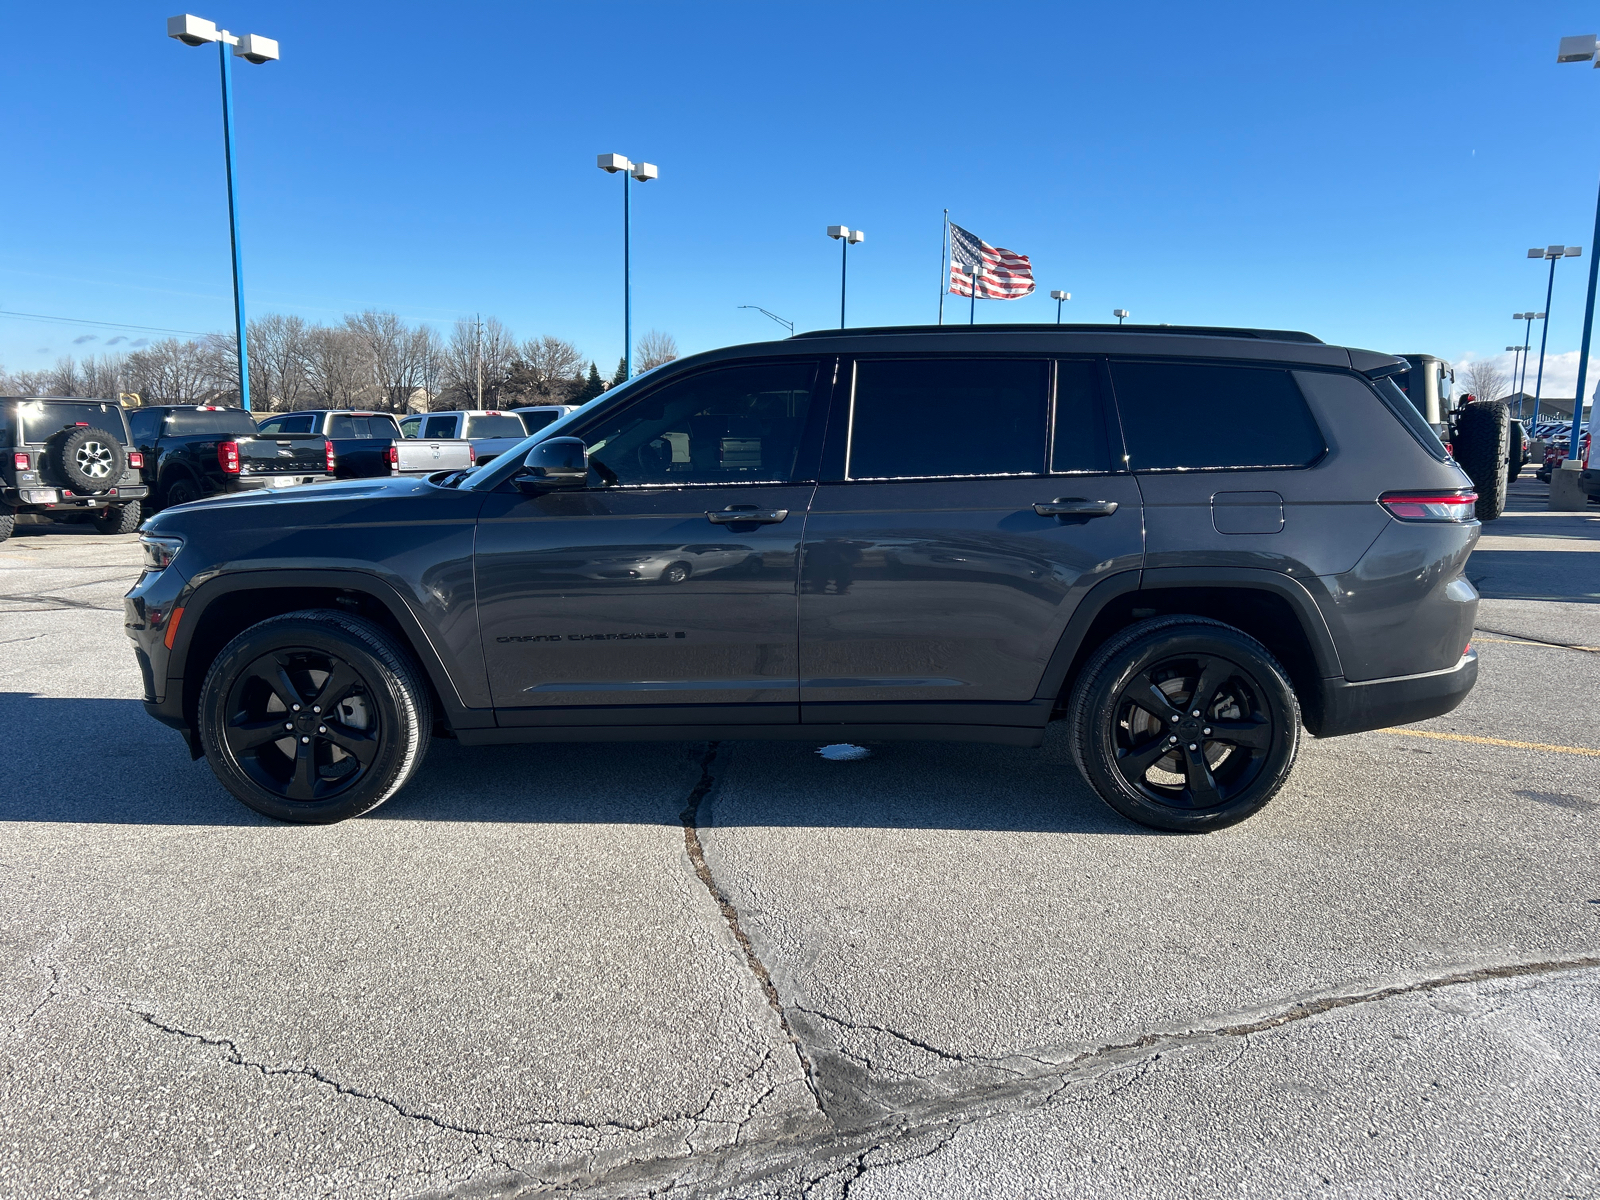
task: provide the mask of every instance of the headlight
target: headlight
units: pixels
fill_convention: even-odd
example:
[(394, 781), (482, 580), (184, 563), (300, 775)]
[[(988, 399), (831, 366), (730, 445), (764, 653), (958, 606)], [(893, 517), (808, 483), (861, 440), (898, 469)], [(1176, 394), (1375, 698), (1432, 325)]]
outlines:
[(144, 565), (146, 569), (156, 571), (164, 570), (173, 561), (180, 551), (183, 543), (181, 538), (146, 535), (139, 538), (144, 556)]

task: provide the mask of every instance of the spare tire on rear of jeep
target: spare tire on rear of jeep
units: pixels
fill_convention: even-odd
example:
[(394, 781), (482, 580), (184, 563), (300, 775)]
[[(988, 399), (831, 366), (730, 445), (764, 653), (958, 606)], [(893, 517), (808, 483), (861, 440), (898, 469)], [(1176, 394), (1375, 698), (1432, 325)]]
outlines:
[(1503, 402), (1476, 401), (1467, 405), (1457, 412), (1453, 451), (1457, 462), (1471, 479), (1477, 491), (1476, 515), (1481, 522), (1495, 520), (1503, 514), (1507, 497), (1510, 436), (1508, 406)]
[(118, 437), (103, 429), (90, 426), (78, 426), (60, 431), (49, 440), (46, 449), (47, 463), (62, 480), (75, 491), (90, 492), (103, 491), (117, 486), (127, 469), (126, 453)]

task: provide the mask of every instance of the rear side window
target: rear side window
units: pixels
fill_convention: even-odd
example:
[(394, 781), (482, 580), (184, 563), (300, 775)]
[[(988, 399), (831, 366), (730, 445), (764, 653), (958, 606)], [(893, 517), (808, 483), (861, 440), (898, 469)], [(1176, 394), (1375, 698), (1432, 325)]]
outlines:
[(1447, 453), (1435, 430), (1423, 417), (1401, 389), (1391, 378), (1380, 378), (1372, 383), (1373, 388), (1389, 410), (1404, 424), (1413, 437), (1437, 460), (1444, 461), (1447, 457)]
[(1048, 398), (1049, 363), (1043, 360), (953, 359), (919, 360), (868, 360), (856, 362), (846, 472), (850, 479), (878, 479), (1033, 474), (1044, 472)]
[(138, 444), (148, 444), (159, 436), (163, 415), (159, 410), (135, 410), (127, 415), (127, 417), (134, 442)]
[(1058, 473), (1085, 472), (1105, 472), (1108, 468), (1104, 414), (1100, 394), (1100, 365), (1095, 361), (1063, 360), (1057, 363), (1056, 399), (1051, 452), (1051, 471)]
[(455, 415), (440, 415), (428, 417), (425, 423), (422, 436), (428, 438), (451, 438), (455, 437), (456, 419)]
[(1281, 368), (1161, 362), (1112, 362), (1112, 377), (1132, 470), (1287, 468), (1309, 466), (1325, 453), (1325, 442), (1290, 371)]
[(248, 413), (241, 409), (225, 409), (210, 411), (195, 409), (173, 409), (168, 412), (163, 433), (170, 435), (214, 434), (221, 435), (251, 435), (257, 432), (257, 426)]
[(315, 414), (305, 413), (271, 419), (260, 424), (259, 431), (263, 434), (290, 433), (311, 433), (315, 420)]

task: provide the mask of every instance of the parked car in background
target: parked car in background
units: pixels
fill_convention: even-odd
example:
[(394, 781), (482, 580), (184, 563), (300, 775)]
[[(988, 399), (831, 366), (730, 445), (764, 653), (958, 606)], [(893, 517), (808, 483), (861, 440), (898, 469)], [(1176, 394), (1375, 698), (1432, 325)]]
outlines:
[[(562, 426), (468, 474), (333, 483), (250, 504), (227, 500), (156, 515), (144, 529), (147, 568), (125, 601), (147, 704), (243, 803), (278, 819), (326, 823), (372, 810), (412, 778), (436, 732), (468, 745), (606, 740), (958, 740), (1041, 748), (1052, 721), (1087, 783), (1120, 814), (1153, 827), (1202, 833), (1256, 813), (1288, 780), (1305, 729), (1322, 738), (1422, 720), (1455, 709), (1475, 682), (1477, 593), (1463, 571), (1481, 532), (1470, 481), (1392, 378), (1407, 362), (1286, 330), (985, 325), (831, 331), (694, 355), (614, 388)], [(1306, 818), (1365, 820), (1333, 803), (1302, 804)]]
[(239, 408), (205, 405), (152, 405), (131, 410), (127, 416), (134, 442), (143, 459), (143, 481), (149, 486), (153, 509), (186, 503), (211, 495), (324, 482), (333, 478), (331, 452), (323, 437), (310, 435), (262, 436), (250, 414)]
[[(1549, 438), (1543, 462), (1536, 474), (1536, 478), (1541, 482), (1550, 483), (1552, 474), (1567, 457), (1571, 433), (1571, 424), (1556, 427), (1558, 431)], [(1586, 426), (1582, 441), (1580, 455), (1587, 464), (1591, 440), (1591, 432)]]
[(1401, 355), (1408, 367), (1395, 375), (1394, 382), (1428, 422), (1475, 485), (1477, 492), (1476, 515), (1481, 522), (1499, 518), (1504, 510), (1509, 482), (1514, 476), (1510, 464), (1523, 453), (1517, 440), (1521, 426), (1514, 432), (1507, 403), (1454, 394), (1454, 372), (1449, 363), (1427, 353)]
[(340, 478), (372, 478), (393, 475), (420, 475), (442, 470), (457, 470), (471, 468), (475, 461), (470, 444), (460, 439), (435, 439), (427, 444), (405, 441), (399, 424), (391, 414), (360, 410), (302, 410), (263, 418), (259, 426), (263, 433), (294, 435), (306, 433), (324, 437), (332, 447), (335, 477)]
[(470, 440), (479, 465), (486, 463), (527, 438), (530, 432), (520, 417), (509, 411), (491, 410), (456, 410), (415, 415), (404, 418), (399, 425), (405, 438), (439, 439), (458, 438)]
[(148, 489), (141, 475), (142, 460), (119, 404), (105, 400), (50, 397), (0, 397), (0, 448), (5, 452), (0, 467), (0, 541), (10, 536), (18, 514), (58, 521), (91, 520), (104, 533), (133, 533), (138, 527)]
[(509, 410), (521, 418), (528, 433), (535, 433), (576, 410), (578, 405), (556, 405), (521, 407)]

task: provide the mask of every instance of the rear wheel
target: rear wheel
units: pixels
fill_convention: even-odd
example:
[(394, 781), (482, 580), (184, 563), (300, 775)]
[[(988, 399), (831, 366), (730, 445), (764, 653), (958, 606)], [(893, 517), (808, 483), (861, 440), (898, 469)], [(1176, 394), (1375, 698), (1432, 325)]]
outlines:
[(1477, 492), (1476, 515), (1481, 522), (1495, 520), (1503, 514), (1506, 502), (1510, 445), (1510, 426), (1508, 406), (1502, 402), (1475, 402), (1467, 405), (1457, 413), (1454, 453), (1458, 463), (1471, 479)]
[(180, 476), (169, 483), (165, 490), (165, 506), (173, 506), (191, 502), (200, 498), (200, 491), (195, 482), (186, 476)]
[(331, 823), (369, 811), (395, 794), (420, 766), (432, 724), (429, 693), (418, 666), (388, 632), (363, 618), (325, 610), (309, 610), (270, 618), (242, 632), (222, 650), (208, 672), (200, 696), (200, 737), (211, 767), (224, 786), (254, 810), (281, 820), (304, 823)]
[(15, 518), (13, 510), (8, 505), (0, 504), (0, 541), (6, 540), (14, 530)]
[(1235, 824), (1261, 809), (1286, 782), (1299, 750), (1300, 708), (1285, 671), (1259, 642), (1231, 626), (1198, 617), (1172, 616), (1140, 622), (1112, 638), (1091, 658), (1080, 676), (1068, 710), (1069, 739), (1076, 764), (1088, 783), (1107, 804), (1133, 821), (1163, 830), (1202, 832)]
[(106, 534), (130, 534), (136, 532), (142, 519), (141, 505), (139, 501), (133, 501), (122, 505), (112, 506), (95, 514), (94, 521), (99, 531)]

